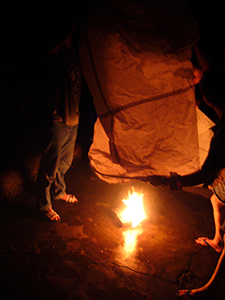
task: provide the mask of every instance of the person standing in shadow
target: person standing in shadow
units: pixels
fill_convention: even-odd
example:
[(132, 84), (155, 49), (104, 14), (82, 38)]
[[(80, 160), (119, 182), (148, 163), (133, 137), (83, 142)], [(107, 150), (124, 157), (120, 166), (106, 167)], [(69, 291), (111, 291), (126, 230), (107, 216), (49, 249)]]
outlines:
[(49, 79), (47, 90), (48, 104), (46, 109), (50, 123), (50, 129), (48, 133), (48, 141), (42, 155), (36, 183), (36, 197), (38, 208), (44, 218), (49, 221), (56, 222), (60, 220), (60, 216), (52, 207), (52, 200), (63, 201), (69, 203), (77, 203), (78, 201), (74, 195), (68, 194), (66, 190), (65, 175), (72, 163), (74, 155), (74, 149), (76, 140), (79, 121), (79, 105), (81, 92), (82, 78), (82, 74), (78, 55), (71, 47), (76, 25), (69, 29), (64, 36), (50, 52)]

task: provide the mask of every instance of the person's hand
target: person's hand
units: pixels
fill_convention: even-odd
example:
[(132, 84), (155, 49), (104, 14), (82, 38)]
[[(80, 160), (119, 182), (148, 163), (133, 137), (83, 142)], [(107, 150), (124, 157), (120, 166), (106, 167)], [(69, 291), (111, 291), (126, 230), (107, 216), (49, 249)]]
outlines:
[(144, 179), (143, 180), (143, 181), (148, 182), (152, 185), (156, 187), (157, 186), (168, 186), (169, 184), (169, 177), (165, 176), (155, 175), (151, 175), (153, 176), (149, 176)]

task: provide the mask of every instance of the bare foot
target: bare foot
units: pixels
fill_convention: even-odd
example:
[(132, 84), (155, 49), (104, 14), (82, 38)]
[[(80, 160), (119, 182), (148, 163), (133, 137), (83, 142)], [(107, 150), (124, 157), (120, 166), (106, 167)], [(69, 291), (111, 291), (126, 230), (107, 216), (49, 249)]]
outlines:
[(185, 299), (190, 299), (205, 300), (210, 299), (211, 295), (208, 293), (207, 289), (206, 289), (202, 287), (202, 288), (190, 290), (179, 290), (177, 294), (178, 298)]
[(223, 247), (222, 242), (222, 240), (220, 244), (216, 243), (214, 239), (210, 239), (206, 237), (199, 237), (199, 238), (195, 240), (197, 244), (199, 244), (203, 246), (207, 246), (211, 248), (213, 250), (219, 253), (221, 253)]

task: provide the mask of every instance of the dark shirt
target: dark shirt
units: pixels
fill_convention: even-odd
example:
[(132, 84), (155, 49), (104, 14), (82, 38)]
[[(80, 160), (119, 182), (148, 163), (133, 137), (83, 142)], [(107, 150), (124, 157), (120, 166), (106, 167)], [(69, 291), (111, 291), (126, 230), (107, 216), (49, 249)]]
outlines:
[(82, 79), (81, 69), (78, 57), (75, 52), (64, 46), (52, 57), (52, 78), (51, 82), (52, 94), (51, 100), (53, 113), (53, 119), (58, 120), (63, 122), (69, 126), (73, 126), (78, 125), (79, 121), (79, 107), (80, 97), (81, 91)]

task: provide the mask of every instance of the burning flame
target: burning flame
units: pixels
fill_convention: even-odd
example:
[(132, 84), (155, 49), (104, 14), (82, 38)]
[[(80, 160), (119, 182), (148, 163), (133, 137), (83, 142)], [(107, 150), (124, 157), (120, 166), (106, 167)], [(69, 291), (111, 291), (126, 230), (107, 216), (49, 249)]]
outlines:
[(143, 204), (143, 198), (144, 194), (140, 193), (137, 193), (133, 191), (131, 194), (129, 191), (129, 195), (128, 199), (124, 199), (122, 200), (123, 202), (127, 207), (123, 212), (121, 215), (121, 217), (124, 221), (128, 223), (132, 223), (132, 227), (136, 227), (144, 218), (145, 220), (145, 214)]

